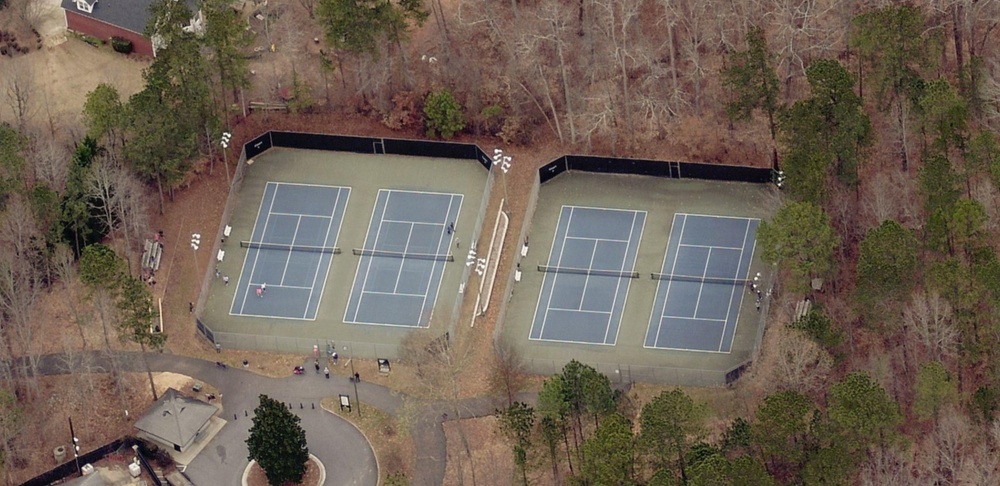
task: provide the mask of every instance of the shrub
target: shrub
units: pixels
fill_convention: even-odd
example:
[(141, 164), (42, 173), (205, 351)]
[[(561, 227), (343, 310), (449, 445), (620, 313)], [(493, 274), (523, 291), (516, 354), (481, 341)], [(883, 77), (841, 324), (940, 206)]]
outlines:
[(125, 54), (130, 54), (133, 50), (133, 44), (130, 40), (117, 36), (111, 37), (111, 44), (113, 49), (117, 52)]
[(438, 133), (442, 138), (449, 139), (464, 128), (465, 124), (461, 106), (450, 91), (446, 89), (429, 92), (425, 100), (424, 111), (428, 137), (435, 137)]

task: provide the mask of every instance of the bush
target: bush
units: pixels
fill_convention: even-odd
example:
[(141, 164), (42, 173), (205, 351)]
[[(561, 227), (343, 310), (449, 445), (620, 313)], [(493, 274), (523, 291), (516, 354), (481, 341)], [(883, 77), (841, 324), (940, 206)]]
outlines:
[(835, 328), (831, 320), (827, 315), (817, 308), (813, 308), (809, 313), (792, 323), (791, 327), (803, 331), (824, 348), (829, 351), (841, 345), (844, 340), (844, 333), (840, 330)]
[(125, 54), (130, 54), (133, 50), (133, 44), (130, 40), (117, 36), (111, 37), (111, 44), (113, 49), (117, 52)]
[(461, 106), (449, 90), (445, 89), (429, 92), (426, 98), (424, 107), (425, 121), (428, 137), (435, 137), (438, 133), (442, 138), (449, 139), (464, 128), (465, 124)]

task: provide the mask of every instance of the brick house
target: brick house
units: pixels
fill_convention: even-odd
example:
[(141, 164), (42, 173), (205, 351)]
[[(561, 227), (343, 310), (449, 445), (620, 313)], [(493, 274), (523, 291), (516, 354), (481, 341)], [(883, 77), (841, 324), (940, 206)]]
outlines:
[[(142, 56), (155, 57), (154, 41), (144, 35), (149, 15), (150, 7), (155, 0), (63, 0), (61, 5), (65, 12), (68, 30), (92, 36), (106, 41), (115, 36), (131, 40), (134, 52)], [(185, 30), (200, 32), (203, 26), (203, 17), (194, 0), (187, 0), (190, 10), (197, 12), (196, 16), (185, 26)]]

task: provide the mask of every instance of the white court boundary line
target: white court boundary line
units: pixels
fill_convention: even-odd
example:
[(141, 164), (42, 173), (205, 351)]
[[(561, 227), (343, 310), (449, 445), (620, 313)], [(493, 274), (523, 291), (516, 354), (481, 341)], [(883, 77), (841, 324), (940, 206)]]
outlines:
[[(244, 315), (242, 312), (245, 305), (246, 296), (244, 294), (243, 303), (240, 308), (240, 312), (234, 312), (235, 305), (238, 298), (239, 291), (238, 288), (239, 283), (242, 279), (242, 275), (246, 270), (246, 264), (249, 258), (250, 248), (248, 250), (245, 254), (243, 263), (240, 269), (240, 278), (237, 282), (237, 290), (234, 294), (233, 302), (231, 306), (229, 314), (232, 315)], [(257, 214), (254, 220), (254, 228), (252, 228), (250, 238), (252, 241), (256, 227), (256, 224), (259, 219), (264, 203), (264, 197), (271, 182), (265, 184)], [(277, 189), (275, 187), (275, 195)], [(263, 230), (261, 236), (263, 238)]]
[[(667, 281), (667, 286), (662, 305), (658, 312), (655, 307), (651, 310), (650, 323), (651, 328), (654, 312), (659, 316), (657, 320), (657, 327), (652, 348), (655, 348), (659, 338), (662, 327), (662, 317), (666, 309), (671, 286), (673, 281)], [(683, 239), (684, 227), (687, 220), (687, 214), (675, 213), (671, 229), (668, 235), (667, 247), (664, 256), (664, 263), (666, 263), (669, 254), (670, 244), (678, 217), (680, 217), (681, 223), (679, 230), (678, 241), (678, 245)], [(673, 261), (671, 264), (671, 273), (675, 272), (676, 264), (680, 253), (679, 248), (675, 253)], [(659, 295), (660, 286), (663, 280), (657, 282), (656, 295)], [(647, 337), (648, 335), (649, 329), (647, 329)]]
[[(313, 294), (315, 293), (316, 283), (324, 256), (322, 255), (317, 264), (316, 271), (314, 275), (313, 284), (304, 314), (304, 318), (314, 321), (318, 318), (318, 309), (322, 302), (326, 284), (329, 279), (334, 255), (325, 256), (328, 258), (325, 278), (321, 282), (320, 290), (316, 303), (316, 308), (312, 318), (307, 318), (309, 307), (312, 303)], [(337, 227), (337, 231), (334, 238), (333, 247), (336, 247), (339, 239), (339, 234), (342, 229), (344, 216), (350, 201), (351, 187), (338, 186), (337, 196), (324, 241), (324, 246), (328, 243), (330, 231), (332, 229), (333, 223), (340, 208), (340, 198), (346, 189), (346, 195), (342, 213)]]
[[(377, 244), (383, 223), (388, 222), (410, 224), (410, 233), (407, 238), (406, 248), (408, 248), (414, 226), (418, 224), (441, 227), (438, 245), (439, 252), (446, 233), (443, 228), (447, 225), (447, 220), (451, 218), (456, 198), (458, 199), (458, 207), (453, 220), (457, 227), (464, 198), (462, 194), (392, 189), (380, 189), (376, 201), (376, 205), (373, 209), (365, 239), (365, 248), (367, 248), (372, 226), (377, 209), (377, 202), (382, 193), (386, 193), (385, 202), (373, 243), (372, 248), (377, 248)], [(392, 193), (423, 195), (449, 196), (448, 206), (445, 215), (445, 224), (423, 222), (388, 220), (384, 218), (389, 206)], [(398, 324), (379, 322), (358, 321), (358, 315), (360, 311), (365, 293), (384, 295), (398, 295), (406, 297), (421, 297), (421, 294), (406, 294), (369, 291), (365, 290), (371, 267), (374, 260), (373, 256), (363, 256), (368, 262), (353, 319), (348, 319), (350, 308), (350, 296), (344, 319), (344, 323), (411, 328), (424, 328), (429, 327), (430, 321), (433, 317), (433, 307), (426, 327), (420, 321), (426, 307), (430, 291), (430, 284), (434, 274), (438, 271), (438, 265), (444, 266), (446, 262), (440, 261), (432, 261), (432, 268), (429, 273), (420, 313), (416, 324)], [(435, 299), (435, 304), (440, 292), (440, 288), (444, 279), (444, 270), (442, 267)], [(402, 272), (402, 267), (406, 259), (401, 259), (397, 281), (394, 288), (398, 287), (398, 282)], [(359, 263), (354, 280), (355, 284), (363, 266)], [(449, 239), (445, 251), (450, 251), (451, 238)]]
[[(353, 294), (361, 271), (361, 267), (366, 263), (365, 274), (358, 296), (357, 306), (356, 304), (353, 320), (348, 318), (350, 311), (350, 295), (349, 295), (344, 318), (344, 323), (360, 323), (356, 320), (361, 307), (361, 303), (364, 296), (364, 292), (373, 258), (362, 256), (359, 262), (352, 285), (351, 295)], [(379, 220), (380, 222), (374, 236), (373, 247), (377, 247), (378, 238), (382, 227), (381, 220), (387, 210), (389, 198), (389, 190), (385, 189), (380, 189), (377, 194), (364, 241), (365, 248), (371, 236), (372, 225), (374, 221), (374, 217), (378, 210), (378, 202), (384, 192), (386, 194), (382, 210)]]
[[(635, 249), (634, 258), (631, 271), (635, 271), (635, 265), (638, 260), (639, 251), (641, 246), (642, 236), (644, 235), (645, 225), (645, 221), (648, 215), (648, 211), (635, 211), (636, 216), (640, 213), (643, 215), (642, 220), (642, 225), (639, 232), (638, 242)], [(631, 286), (631, 279), (625, 279), (626, 290), (622, 305), (621, 315), (619, 316), (618, 329), (615, 336), (614, 344), (616, 344), (622, 327), (622, 320), (624, 316), (624, 308), (627, 304)], [(626, 258), (623, 259), (623, 272), (624, 270), (624, 261), (627, 261), (628, 247), (631, 243), (632, 238), (631, 238), (634, 233), (634, 222), (633, 224), (633, 228), (630, 234), (629, 243), (626, 247)], [(621, 284), (621, 278), (618, 283)]]
[[(643, 347), (647, 349), (654, 349), (693, 352), (715, 354), (731, 354), (731, 342), (729, 351), (721, 351), (728, 322), (728, 312), (726, 320), (714, 319), (705, 319), (690, 317), (663, 315), (667, 302), (670, 282), (668, 282), (667, 294), (664, 295), (663, 309), (657, 324), (657, 333), (652, 347), (644, 343)], [(722, 337), (720, 335), (720, 347), (718, 351), (671, 347), (664, 347), (656, 346), (662, 326), (662, 318), (685, 319), (713, 322), (724, 322)], [(747, 221), (747, 226), (744, 236), (744, 243), (749, 236), (749, 229), (754, 221), (760, 223), (760, 218), (733, 216), (710, 215), (687, 213), (675, 213), (674, 217), (683, 216), (685, 224), (688, 216), (719, 219), (733, 219)], [(741, 304), (737, 309), (736, 321), (734, 326), (732, 340), (735, 340), (736, 333), (742, 308)], [(673, 223), (667, 241), (667, 247), (664, 254), (664, 262), (670, 249), (670, 241), (674, 227)], [(656, 310), (655, 305), (650, 314), (650, 323), (647, 329), (647, 337), (653, 324), (653, 320)], [(749, 277), (749, 270), (752, 264), (756, 241), (754, 237), (749, 264), (747, 268)], [(683, 237), (683, 223), (678, 242), (678, 250), (675, 256), (675, 265)], [(658, 295), (662, 280), (657, 285), (656, 295)], [(742, 252), (745, 248), (741, 248), (740, 262), (742, 262)], [(709, 247), (715, 248), (732, 249), (728, 247)], [(683, 245), (687, 246), (705, 246), (703, 245)], [(733, 302), (730, 298), (730, 307)], [(733, 291), (738, 287), (734, 285)], [(740, 302), (742, 303), (742, 296)]]
[[(260, 255), (260, 251), (258, 248), (254, 256), (254, 260), (248, 277), (247, 286), (247, 290), (244, 295), (239, 314), (242, 315), (245, 308), (246, 300), (249, 293), (249, 289), (253, 284), (256, 267)], [(266, 231), (270, 217), (274, 202), (277, 197), (279, 185), (275, 183), (275, 188), (270, 202), (267, 216), (266, 216), (260, 237), (263, 239), (266, 235)], [(255, 226), (251, 234), (251, 239), (256, 227), (256, 219), (255, 221)], [(245, 258), (243, 271), (245, 271), (246, 260)], [(262, 195), (261, 208), (263, 205), (263, 197)], [(249, 256), (249, 250), (246, 255)], [(271, 185), (270, 181), (267, 185)], [(260, 214), (258, 211), (258, 219)], [(241, 280), (242, 278), (242, 270), (241, 272)], [(265, 195), (266, 193), (266, 186), (265, 188)]]
[[(736, 332), (738, 328), (739, 320), (742, 309), (742, 301), (745, 296), (741, 296), (740, 300), (740, 304), (737, 308), (737, 312), (732, 338), (730, 342), (730, 350), (722, 353), (729, 354), (732, 352), (732, 342), (735, 341)], [(747, 277), (750, 278), (749, 274), (753, 263), (753, 257), (755, 253), (756, 243), (756, 229), (755, 233), (752, 247), (751, 245), (750, 257), (748, 261), (747, 272)], [(754, 221), (756, 221), (758, 225), (757, 229), (759, 229), (760, 219), (756, 218), (748, 218), (748, 235), (749, 233), (750, 224)]]
[[(433, 261), (432, 274), (437, 270), (438, 263), (442, 266), (440, 276), (438, 280), (438, 287), (435, 292), (434, 302), (432, 304), (427, 322), (427, 326), (419, 326), (428, 328), (433, 318), (434, 308), (436, 304), (444, 278), (445, 266), (447, 262), (443, 261)], [(461, 214), (461, 208), (464, 201), (464, 194), (452, 194), (449, 202), (448, 215), (451, 215), (452, 206), (454, 205), (454, 199), (458, 197), (458, 207), (453, 222), (457, 228)], [(450, 251), (451, 243), (455, 237), (455, 232), (453, 231), (449, 239), (445, 250), (445, 254)], [(423, 314), (423, 306), (420, 313)], [(427, 291), (429, 292), (430, 282)], [(441, 233), (443, 238), (444, 231)], [(440, 251), (440, 245), (437, 250)], [(425, 296), (425, 305), (427, 298)], [(418, 319), (418, 327), (419, 325), (419, 317)]]
[[(644, 224), (648, 212), (644, 210), (608, 208), (568, 205), (561, 205), (553, 240), (546, 263), (551, 262), (553, 253), (557, 245), (556, 238), (563, 216), (564, 209), (569, 209), (569, 214), (564, 235), (561, 242), (560, 253), (556, 266), (561, 266), (561, 262), (565, 252), (565, 244), (568, 239), (578, 239), (595, 241), (595, 245), (592, 251), (590, 267), (593, 267), (593, 259), (596, 255), (596, 242), (601, 241), (626, 242), (626, 250), (620, 263), (620, 269), (624, 269), (628, 259), (629, 248), (635, 232), (635, 226), (639, 214), (643, 215), (643, 225), (640, 229), (635, 255), (637, 261), (642, 236), (644, 232)], [(618, 328), (613, 343), (607, 343), (611, 325), (611, 319), (614, 315), (614, 307), (617, 303), (622, 278), (618, 278), (611, 311), (606, 312), (598, 311), (590, 311), (556, 308), (550, 306), (552, 297), (558, 280), (558, 272), (553, 276), (545, 311), (537, 338), (531, 337), (544, 294), (544, 277), (529, 333), (529, 340), (566, 343), (615, 346), (621, 330), (621, 319), (624, 314), (624, 308), (619, 319)], [(564, 340), (543, 338), (544, 330), (549, 310), (608, 314), (604, 342), (597, 342)], [(632, 219), (628, 240), (619, 240), (600, 238), (571, 237), (569, 234), (575, 209), (585, 209), (631, 213)], [(585, 296), (590, 276), (586, 275), (583, 296), (581, 300), (581, 307)], [(627, 302), (631, 282), (626, 282), (626, 293), (622, 301)], [(636, 261), (632, 261), (634, 271)]]
[[(268, 181), (265, 185), (265, 190), (262, 196), (255, 221), (255, 226), (251, 233), (250, 240), (253, 241), (253, 236), (256, 228), (256, 224), (263, 209), (264, 201), (264, 196), (268, 187), (273, 185), (275, 187), (272, 200), (269, 206), (268, 215), (265, 219), (265, 225), (260, 236), (263, 239), (270, 216), (275, 214), (285, 216), (297, 216), (300, 222), (302, 218), (316, 218), (329, 219), (327, 235), (340, 205), (340, 196), (346, 189), (348, 197), (345, 206), (349, 201), (351, 186), (334, 186), (318, 184), (292, 183), (288, 182)], [(334, 214), (330, 216), (276, 212), (271, 210), (278, 193), (278, 188), (282, 185), (316, 187), (335, 190), (336, 194), (335, 204), (333, 209)], [(256, 261), (260, 254), (261, 249), (256, 249), (254, 262), (239, 313), (233, 311), (238, 295), (238, 290), (235, 294), (229, 314), (236, 316), (315, 321), (317, 317), (315, 315), (311, 318), (305, 317), (308, 312), (308, 308), (312, 301), (312, 294), (315, 288), (315, 281), (318, 275), (314, 275), (314, 286), (311, 291), (302, 318), (271, 315), (267, 316), (244, 313), (246, 300), (253, 285), (253, 274), (256, 268)], [(242, 280), (242, 274), (246, 269), (246, 264), (249, 258), (250, 249), (245, 253), (240, 276)], [(304, 289), (308, 287), (278, 285), (272, 284), (272, 288), (289, 288)], [(291, 256), (291, 250), (289, 250), (288, 260), (286, 260), (286, 269)], [(322, 299), (323, 290), (321, 288), (319, 300)], [(321, 255), (317, 269), (323, 260)], [(342, 227), (342, 223), (338, 228), (338, 235)], [(326, 279), (323, 280), (323, 286), (325, 289)], [(319, 302), (317, 302), (317, 315), (318, 313)], [(329, 267), (326, 275), (329, 277)], [(332, 263), (332, 254), (330, 258)]]
[[(558, 281), (559, 274), (557, 272), (553, 277), (551, 286), (549, 290), (549, 295), (546, 301), (545, 311), (543, 315), (543, 319), (539, 331), (539, 339), (544, 333), (544, 329), (550, 308), (552, 296), (554, 295), (554, 290)], [(572, 222), (572, 218), (575, 210), (574, 206), (569, 206), (569, 214), (567, 218), (567, 222), (561, 243), (559, 256), (557, 260), (557, 267), (560, 266), (564, 255), (566, 241), (565, 236), (569, 234), (569, 230)], [(567, 206), (563, 206), (560, 211), (560, 216), (557, 222), (556, 231), (554, 235), (552, 247), (556, 246), (555, 241), (555, 237), (559, 232), (558, 228), (562, 218), (562, 211)], [(543, 290), (544, 288), (544, 276), (543, 278)], [(551, 249), (550, 251), (550, 262), (551, 260)]]
[[(722, 348), (724, 343), (726, 331), (728, 327), (728, 319), (732, 311), (732, 302), (738, 287), (737, 285), (733, 285), (730, 294), (726, 315), (726, 320), (723, 328), (723, 332), (720, 338), (719, 345), (717, 349), (718, 352), (722, 352)], [(734, 276), (734, 280), (738, 279), (739, 275), (742, 270), (742, 260), (744, 252), (742, 248), (740, 252), (740, 257), (737, 263), (736, 272)], [(747, 220), (745, 230), (744, 228), (743, 248), (745, 248), (747, 243), (747, 239), (749, 235), (750, 225), (751, 221)], [(735, 323), (734, 325), (734, 338), (735, 336)], [(749, 274), (749, 265), (747, 274)], [(740, 302), (742, 305), (742, 296)], [(741, 295), (742, 293), (742, 289), (740, 289)]]

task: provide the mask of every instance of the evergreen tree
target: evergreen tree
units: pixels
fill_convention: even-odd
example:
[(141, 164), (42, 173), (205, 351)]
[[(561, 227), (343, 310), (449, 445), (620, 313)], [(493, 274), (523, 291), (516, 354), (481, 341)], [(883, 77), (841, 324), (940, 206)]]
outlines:
[(259, 398), (261, 403), (255, 410), (247, 442), (249, 453), (248, 460), (256, 460), (265, 473), (270, 485), (279, 486), (287, 482), (297, 483), (301, 480), (305, 472), (309, 454), (304, 429), (299, 425), (300, 419), (285, 407), (282, 403), (262, 394)]
[(840, 245), (839, 237), (830, 225), (829, 219), (820, 207), (808, 202), (786, 203), (771, 220), (763, 222), (758, 231), (758, 242), (762, 249), (762, 259), (770, 263), (782, 263), (790, 268), (792, 275), (791, 284), (793, 288), (800, 289), (808, 288), (810, 277), (825, 277), (833, 270), (835, 249)]
[(731, 54), (722, 73), (723, 86), (733, 97), (726, 105), (726, 111), (731, 120), (741, 121), (749, 119), (755, 109), (760, 109), (766, 114), (772, 140), (776, 139), (776, 115), (779, 109), (779, 85), (773, 64), (772, 54), (767, 45), (763, 29), (755, 26), (750, 28), (746, 35), (747, 50), (737, 51)]

